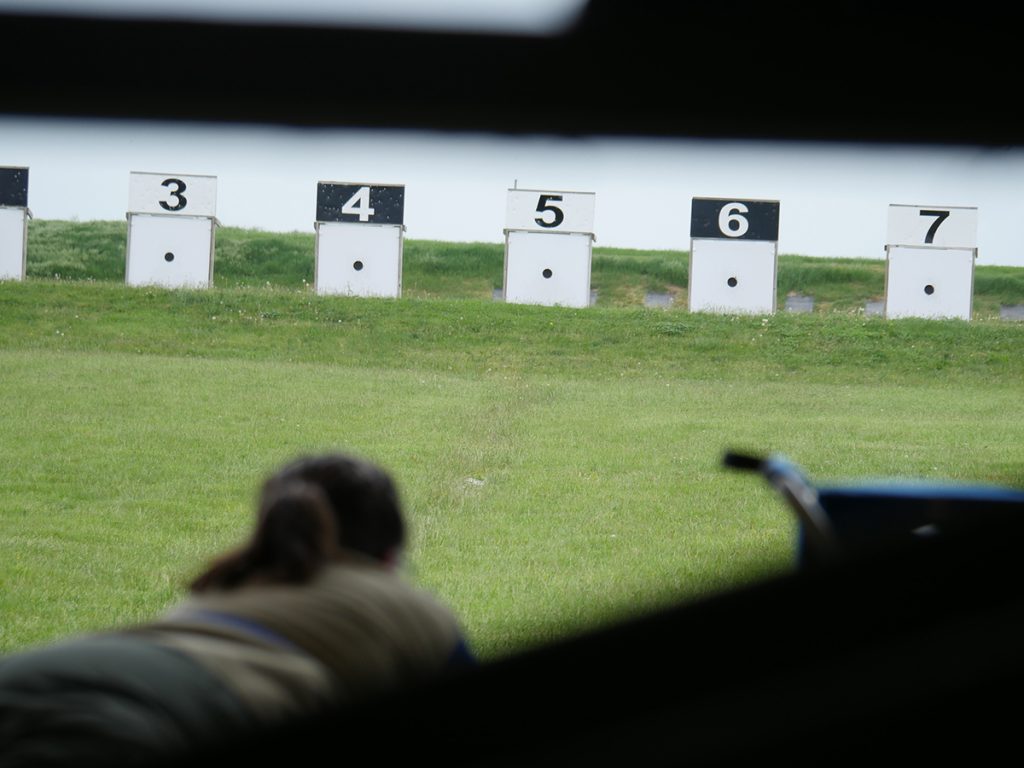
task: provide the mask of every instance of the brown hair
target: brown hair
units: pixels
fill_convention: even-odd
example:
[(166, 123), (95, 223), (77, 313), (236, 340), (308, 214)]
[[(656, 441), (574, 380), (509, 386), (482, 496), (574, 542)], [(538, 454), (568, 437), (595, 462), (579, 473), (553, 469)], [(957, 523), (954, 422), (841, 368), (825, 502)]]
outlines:
[(263, 487), (263, 497), (275, 493), (277, 488), (295, 482), (307, 483), (318, 487), (325, 495), (334, 518), (338, 546), (344, 549), (353, 550), (382, 561), (388, 559), (405, 545), (405, 526), (396, 487), (390, 475), (379, 467), (365, 460), (348, 455), (333, 453), (298, 458), (287, 464), (267, 479)]
[(192, 591), (197, 592), (213, 589), (230, 589), (253, 581), (292, 584), (307, 582), (329, 560), (333, 558), (337, 550), (335, 522), (325, 495), (319, 488), (309, 484), (291, 483), (276, 488), (272, 494), (265, 495), (261, 501), (256, 529), (248, 543), (219, 557), (189, 585)]
[(313, 577), (321, 567), (343, 550), (355, 551), (384, 562), (395, 555), (405, 543), (405, 527), (394, 482), (387, 473), (370, 462), (343, 453), (301, 457), (287, 464), (266, 479), (261, 490), (256, 530), (247, 544), (216, 559), (190, 586), (194, 592), (217, 588), (228, 589), (255, 581), (286, 583), (304, 583)]

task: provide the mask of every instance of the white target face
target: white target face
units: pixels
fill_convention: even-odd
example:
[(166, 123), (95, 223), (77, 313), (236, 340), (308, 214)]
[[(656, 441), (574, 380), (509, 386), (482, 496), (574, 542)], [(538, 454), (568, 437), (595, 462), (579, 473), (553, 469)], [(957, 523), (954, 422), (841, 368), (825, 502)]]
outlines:
[(315, 287), (318, 294), (332, 294), (352, 296), (397, 298), (401, 295), (403, 228), (399, 225), (373, 225), (344, 222), (319, 222), (317, 226)]
[(941, 249), (937, 248), (896, 246), (889, 249), (886, 282), (885, 317), (894, 319), (912, 317), (935, 319), (949, 318), (970, 319), (972, 310), (974, 249)]
[(8, 208), (0, 207), (0, 280), (23, 280), (25, 275), (26, 257), (27, 220), (27, 211), (23, 208)]
[(208, 288), (212, 282), (214, 242), (214, 219), (206, 217), (174, 217), (146, 214), (129, 214), (126, 283), (133, 286), (152, 285), (173, 288)]
[(505, 301), (511, 303), (574, 307), (588, 307), (590, 303), (590, 282), (592, 238), (589, 234), (550, 235), (533, 232), (509, 231), (506, 242), (504, 292)]
[(131, 172), (129, 180), (129, 212), (187, 216), (205, 216), (214, 217), (216, 213), (216, 176)]
[(777, 244), (771, 241), (748, 241), (717, 239), (693, 239), (691, 243), (691, 255), (689, 273), (689, 311), (729, 314), (770, 314), (775, 312), (776, 300)]
[(974, 249), (977, 245), (978, 209), (974, 207), (901, 205), (893, 204), (889, 206), (887, 245), (920, 246)]
[(572, 232), (592, 234), (594, 229), (595, 193), (510, 189), (508, 193), (506, 215), (506, 229), (541, 232), (564, 233)]

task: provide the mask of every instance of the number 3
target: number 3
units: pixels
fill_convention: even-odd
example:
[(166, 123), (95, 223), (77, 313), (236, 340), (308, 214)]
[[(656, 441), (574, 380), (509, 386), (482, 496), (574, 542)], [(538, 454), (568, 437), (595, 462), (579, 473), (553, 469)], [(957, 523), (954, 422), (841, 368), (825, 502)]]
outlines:
[(160, 185), (168, 188), (172, 185), (176, 185), (176, 188), (170, 192), (171, 196), (175, 198), (177, 202), (173, 206), (164, 201), (159, 201), (159, 205), (164, 209), (170, 211), (178, 211), (184, 209), (187, 203), (187, 200), (182, 193), (186, 190), (186, 185), (182, 180), (174, 178), (167, 178)]

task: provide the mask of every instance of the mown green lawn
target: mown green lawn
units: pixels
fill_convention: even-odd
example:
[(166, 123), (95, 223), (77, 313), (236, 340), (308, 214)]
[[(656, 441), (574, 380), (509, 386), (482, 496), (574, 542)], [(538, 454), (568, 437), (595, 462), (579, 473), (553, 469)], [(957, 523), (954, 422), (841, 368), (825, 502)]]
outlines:
[[(406, 564), (410, 577), (454, 606), (481, 656), (494, 657), (623, 617), (783, 573), (793, 566), (795, 526), (788, 510), (757, 477), (721, 468), (726, 449), (785, 453), (821, 483), (883, 475), (952, 479), (1024, 486), (1024, 419), (1018, 404), (1024, 388), (1024, 324), (980, 317), (971, 321), (886, 320), (866, 316), (836, 289), (831, 310), (763, 317), (713, 316), (611, 302), (584, 309), (508, 305), (490, 299), (493, 255), (488, 248), (424, 243), (407, 296), (397, 300), (315, 296), (299, 274), (299, 247), (292, 268), (259, 269), (245, 256), (249, 278), (224, 278), (211, 290), (184, 291), (124, 287), (117, 275), (44, 277), (0, 284), (0, 452), (5, 474), (0, 496), (0, 650), (10, 650), (83, 631), (145, 620), (179, 597), (186, 579), (210, 556), (243, 537), (251, 520), (253, 495), (264, 473), (302, 452), (350, 450), (382, 463), (398, 478), (414, 538)], [(678, 284), (678, 256), (606, 253), (603, 295)], [(985, 295), (992, 306), (1015, 302), (1018, 273), (1009, 272), (1000, 291)], [(840, 284), (844, 266), (854, 286), (870, 265), (835, 262), (827, 286)], [(446, 248), (461, 252), (464, 265), (444, 270)], [(819, 265), (793, 257), (811, 286)], [(108, 251), (83, 244), (80, 267)]]

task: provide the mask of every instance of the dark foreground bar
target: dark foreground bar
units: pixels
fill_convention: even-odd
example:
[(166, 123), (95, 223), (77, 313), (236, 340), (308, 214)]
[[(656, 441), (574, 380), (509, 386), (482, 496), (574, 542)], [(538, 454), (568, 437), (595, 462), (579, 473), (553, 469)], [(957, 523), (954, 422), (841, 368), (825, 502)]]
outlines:
[[(994, 3), (973, 3), (956, 12), (906, 3), (625, 3), (596, 0), (578, 26), (562, 37), (541, 39), (314, 28), (114, 21), (0, 14), (7, 47), (3, 114), (509, 132), (729, 138), (1002, 145), (1024, 144), (1024, 125), (1010, 104), (1018, 90), (1016, 28)], [(1017, 751), (1024, 664), (1024, 586), (1020, 554), (1024, 521), (1010, 517), (910, 545), (859, 552), (855, 558), (677, 608), (486, 666), (464, 677), (242, 744), (225, 745), (223, 754), (192, 755), (171, 765), (343, 765), (548, 766), (583, 765), (706, 766), (930, 764), (958, 759), (977, 765)], [(372, 62), (375, 77), (325, 89), (343, 51), (347, 61)]]
[(229, 758), (238, 764), (298, 764), (324, 753), (329, 762), (437, 763), (452, 766), (528, 766), (617, 765), (680, 766), (925, 764), (960, 759), (981, 765), (1015, 749), (1020, 720), (1019, 692), (1024, 680), (1024, 590), (1019, 553), (1024, 518), (857, 558), (838, 566), (799, 574), (677, 608), (486, 666), (465, 677), (280, 733), (203, 758), (210, 765)]

